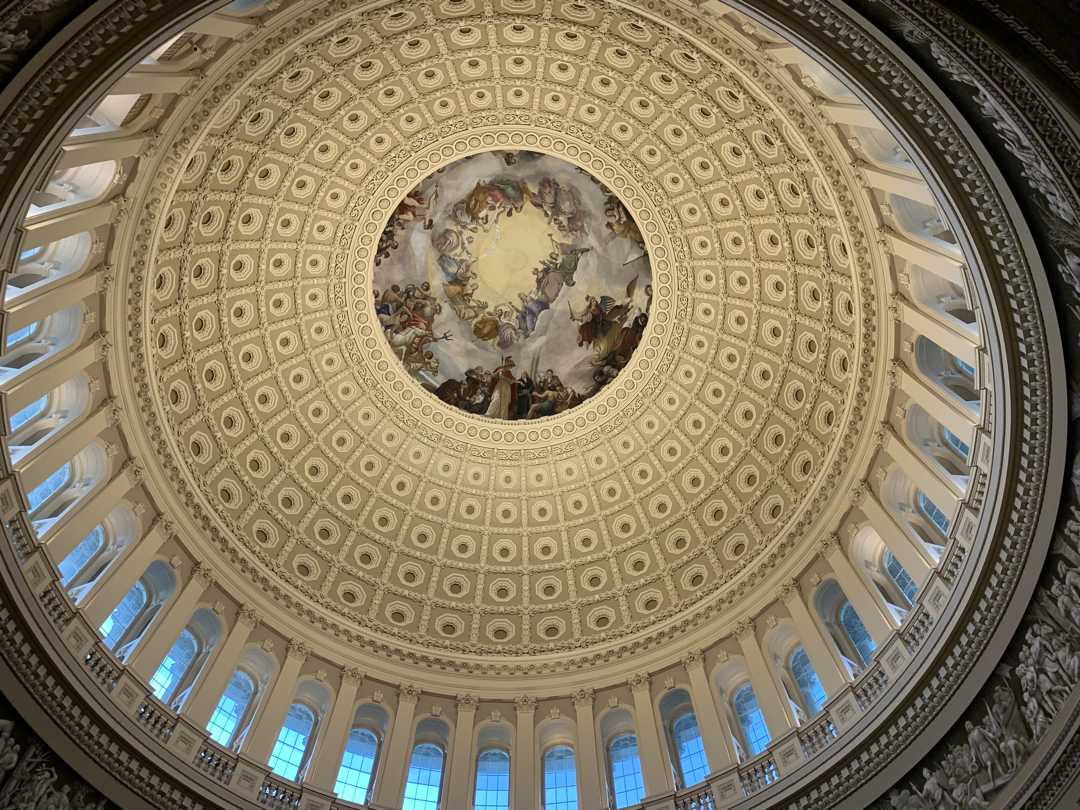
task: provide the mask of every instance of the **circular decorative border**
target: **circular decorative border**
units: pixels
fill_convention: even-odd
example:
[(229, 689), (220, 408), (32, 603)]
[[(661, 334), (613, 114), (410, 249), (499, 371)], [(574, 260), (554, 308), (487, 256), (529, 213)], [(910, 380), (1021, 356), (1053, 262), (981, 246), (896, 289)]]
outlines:
[[(537, 134), (533, 125), (506, 123), (434, 143), (422, 154), (392, 169), (397, 177), (389, 178), (355, 217), (359, 225), (349, 252), (355, 259), (346, 299), (355, 324), (351, 350), (355, 371), (371, 382), (387, 412), (404, 401), (412, 410), (412, 415), (434, 424), (449, 437), (501, 447), (569, 438), (626, 409), (628, 420), (650, 404), (637, 391), (652, 391), (665, 381), (659, 369), (673, 367), (688, 338), (687, 331), (668, 327), (673, 312), (687, 309), (680, 301), (692, 294), (691, 269), (676, 266), (673, 257), (686, 255), (685, 237), (673, 235), (657, 223), (674, 220), (674, 211), (663, 218), (641, 185), (594, 145), (569, 135)], [(387, 349), (370, 303), (375, 245), (379, 232), (404, 195), (423, 177), (464, 157), (503, 147), (532, 149), (555, 156), (590, 172), (614, 189), (644, 231), (653, 268), (656, 316), (651, 319), (641, 346), (619, 377), (605, 389), (603, 401), (587, 400), (569, 412), (529, 423), (528, 429), (509, 427), (501, 420), (465, 413), (419, 391), (416, 381), (403, 372), (397, 359)]]

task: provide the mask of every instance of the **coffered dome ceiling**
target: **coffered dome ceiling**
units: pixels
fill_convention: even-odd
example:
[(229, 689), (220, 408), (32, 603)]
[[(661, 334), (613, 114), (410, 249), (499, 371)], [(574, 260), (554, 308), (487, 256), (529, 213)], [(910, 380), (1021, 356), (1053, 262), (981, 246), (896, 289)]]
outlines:
[[(129, 309), (129, 350), (154, 450), (179, 504), (242, 576), (345, 640), (372, 639), (486, 656), (564, 651), (672, 637), (781, 577), (838, 508), (870, 441), (863, 417), (885, 383), (874, 351), (883, 261), (867, 232), (838, 136), (779, 65), (720, 37), (693, 44), (654, 20), (613, 3), (449, 0), (357, 14), (330, 3), (275, 22), (239, 53), (216, 86), (196, 89), (189, 117), (162, 132), (158, 172), (137, 228), (129, 289), (145, 302)], [(438, 386), (476, 365), (491, 373), (504, 355), (515, 358), (514, 376), (555, 366), (583, 399), (579, 405), (506, 415), (456, 401)], [(532, 335), (503, 302), (476, 292), (492, 315), (454, 309), (452, 277), (438, 274), (441, 252), (518, 306), (553, 241), (560, 257), (579, 247), (581, 282), (565, 277)], [(385, 288), (413, 271), (442, 309), (426, 350), (444, 366), (433, 375), (421, 351), (375, 311)], [(638, 347), (618, 358), (574, 341), (586, 294), (624, 308), (612, 329), (640, 325)], [(486, 196), (456, 220), (452, 202), (499, 179), (521, 180), (528, 199)], [(542, 201), (540, 182), (561, 177), (584, 216)], [(500, 318), (519, 333), (482, 337), (481, 317)]]

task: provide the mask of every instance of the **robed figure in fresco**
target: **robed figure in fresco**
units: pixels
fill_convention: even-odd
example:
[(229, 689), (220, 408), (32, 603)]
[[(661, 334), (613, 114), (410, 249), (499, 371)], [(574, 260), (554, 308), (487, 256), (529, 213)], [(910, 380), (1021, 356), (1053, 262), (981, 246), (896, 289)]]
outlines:
[(503, 420), (508, 420), (512, 411), (516, 416), (518, 391), (517, 382), (513, 373), (515, 362), (511, 357), (507, 356), (501, 365), (494, 370), (488, 383), (488, 393), (491, 400), (485, 415), (491, 417)]

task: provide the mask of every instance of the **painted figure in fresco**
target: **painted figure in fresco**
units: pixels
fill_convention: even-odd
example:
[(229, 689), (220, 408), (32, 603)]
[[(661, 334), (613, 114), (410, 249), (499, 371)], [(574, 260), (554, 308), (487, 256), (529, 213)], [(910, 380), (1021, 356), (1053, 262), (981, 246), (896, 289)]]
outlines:
[(518, 314), (521, 334), (527, 338), (535, 331), (540, 315), (550, 307), (549, 303), (529, 293), (521, 292), (518, 295), (522, 307), (512, 307)]
[(497, 336), (495, 343), (498, 348), (504, 351), (523, 338), (523, 332), (515, 322), (516, 307), (508, 303), (496, 308), (495, 313), (498, 319)]
[(549, 368), (544, 371), (537, 385), (538, 389), (546, 391), (556, 389), (563, 386), (562, 380), (555, 374), (553, 369)]
[(548, 233), (553, 249), (547, 258), (541, 261), (542, 266), (547, 270), (556, 269), (566, 286), (574, 286), (576, 273), (582, 256), (593, 249), (589, 247), (574, 247), (573, 243), (555, 241), (553, 234)]
[(431, 230), (434, 225), (431, 215), (435, 208), (438, 198), (439, 187), (437, 183), (434, 190), (426, 202), (422, 196), (422, 189), (418, 187), (409, 192), (397, 207), (394, 215), (400, 229), (404, 229), (404, 224), (410, 222), (423, 221), (424, 230)]
[(499, 215), (505, 212), (508, 217), (521, 211), (524, 205), (533, 195), (524, 180), (514, 180), (504, 177), (497, 177), (487, 183), (478, 181), (473, 189), (464, 200), (464, 212), (473, 226), (479, 226), (487, 230), (496, 222)]
[(473, 331), (475, 339), (482, 341), (489, 342), (494, 345), (498, 338), (498, 334), (499, 320), (492, 311), (487, 311), (480, 315), (473, 324)]
[(611, 352), (605, 360), (605, 364), (613, 360), (611, 355), (618, 354), (631, 354), (636, 348), (640, 341), (648, 322), (648, 316), (642, 312), (635, 317), (629, 325), (623, 327), (619, 336), (611, 348)]
[(561, 387), (556, 389), (547, 389), (540, 391), (534, 391), (531, 396), (532, 403), (527, 413), (526, 418), (531, 419), (541, 416), (546, 416), (553, 415), (556, 411), (557, 403), (562, 393), (563, 389)]
[(610, 232), (605, 236), (605, 243), (617, 238), (621, 238), (631, 240), (643, 250), (645, 249), (644, 239), (637, 224), (630, 216), (625, 207), (617, 197), (609, 194), (605, 206), (604, 213), (608, 220), (605, 224), (605, 229)]
[(557, 299), (565, 285), (565, 281), (552, 262), (541, 261), (539, 266), (533, 268), (531, 272), (536, 278), (536, 283), (532, 293), (532, 297), (549, 305)]
[(532, 204), (542, 210), (549, 222), (566, 236), (577, 236), (584, 238), (588, 236), (586, 225), (588, 213), (581, 205), (581, 195), (573, 186), (563, 186), (554, 178), (546, 177), (540, 180), (536, 193), (532, 197)]
[(595, 340), (603, 337), (611, 325), (604, 317), (609, 310), (614, 306), (615, 300), (607, 296), (603, 296), (599, 299), (587, 294), (585, 308), (579, 316), (575, 317), (571, 309), (571, 320), (579, 321), (577, 346), (591, 346)]
[(505, 420), (509, 419), (512, 411), (516, 415), (518, 393), (516, 380), (513, 374), (515, 363), (511, 356), (506, 356), (501, 365), (494, 370), (488, 383), (487, 392), (490, 398), (490, 402), (485, 415), (494, 418)]

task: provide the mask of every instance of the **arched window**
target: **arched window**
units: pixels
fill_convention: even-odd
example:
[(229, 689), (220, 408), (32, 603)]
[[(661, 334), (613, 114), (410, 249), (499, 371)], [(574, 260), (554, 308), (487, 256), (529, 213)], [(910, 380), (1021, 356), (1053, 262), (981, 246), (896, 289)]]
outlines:
[(703, 781), (710, 771), (696, 717), (693, 712), (686, 712), (677, 718), (672, 725), (672, 735), (676, 750), (684, 787)]
[(947, 444), (953, 448), (961, 457), (965, 461), (969, 460), (970, 450), (969, 446), (947, 428), (942, 427), (942, 434)]
[(491, 748), (480, 753), (477, 762), (476, 785), (474, 797), (474, 810), (509, 810), (510, 755), (501, 749)]
[(110, 462), (102, 443), (94, 440), (71, 459), (28, 493), (32, 526), (38, 537), (47, 542), (50, 538), (48, 534), (60, 518), (94, 490), (107, 477)]
[(198, 644), (194, 636), (189, 630), (185, 629), (181, 633), (151, 680), (150, 685), (156, 696), (164, 702), (168, 703), (176, 687), (187, 671), (198, 651)]
[(142, 613), (148, 602), (146, 587), (140, 579), (129, 591), (101, 626), (99, 631), (103, 636), (103, 642), (107, 648), (114, 651), (138, 615)]
[(334, 790), (343, 800), (361, 804), (367, 803), (370, 786), (379, 747), (379, 738), (371, 730), (364, 728), (353, 728), (349, 735)]
[(8, 276), (5, 297), (8, 301), (30, 291), (41, 292), (48, 286), (56, 286), (65, 276), (70, 276), (85, 269), (93, 255), (94, 239), (89, 232), (84, 231), (25, 251), (20, 255), (17, 268)]
[(211, 738), (220, 745), (228, 748), (251, 699), (254, 692), (254, 684), (251, 677), (242, 670), (236, 670), (224, 692), (207, 726)]
[(21, 376), (28, 367), (35, 365), (38, 360), (47, 356), (54, 356), (72, 346), (85, 331), (83, 308), (80, 304), (72, 304), (42, 320), (31, 335), (10, 346), (5, 346), (0, 361), (0, 380), (7, 390), (15, 378)]
[(68, 486), (71, 475), (71, 465), (69, 461), (53, 473), (27, 495), (31, 514), (35, 512), (53, 496)]
[(315, 720), (312, 710), (301, 703), (292, 703), (281, 729), (268, 764), (273, 772), (288, 780), (295, 780), (305, 755)]
[(222, 626), (220, 620), (211, 610), (200, 608), (195, 612), (152, 678), (150, 684), (159, 699), (177, 710), (183, 701), (221, 635)]
[(753, 756), (765, 750), (771, 739), (755, 694), (751, 685), (747, 682), (737, 690), (733, 698), (733, 703), (750, 755)]
[(890, 194), (888, 201), (897, 222), (908, 233), (945, 247), (955, 249), (957, 243), (957, 239), (939, 210), (934, 206), (895, 194)]
[(944, 535), (947, 535), (950, 525), (950, 520), (925, 494), (920, 491), (918, 495), (918, 505), (927, 518), (933, 522)]
[(102, 528), (98, 526), (73, 550), (59, 563), (58, 568), (61, 576), (60, 584), (65, 587), (86, 568), (101, 549), (104, 541), (104, 534)]
[(48, 396), (46, 395), (20, 410), (10, 418), (10, 428), (12, 433), (18, 430), (39, 415), (45, 410), (48, 400)]
[(575, 758), (573, 749), (567, 746), (555, 746), (547, 751), (543, 759), (543, 810), (578, 810)]
[(640, 803), (644, 799), (645, 793), (636, 737), (634, 734), (628, 733), (615, 737), (609, 747), (611, 785), (616, 808), (621, 808)]
[(41, 322), (36, 322), (15, 331), (7, 336), (5, 349), (10, 350), (16, 347), (22, 343), (30, 340), (34, 337), (40, 328)]
[(444, 753), (442, 748), (432, 743), (420, 743), (414, 747), (410, 763), (402, 810), (438, 810), (443, 773)]
[(857, 652), (864, 666), (868, 666), (872, 660), (872, 653), (876, 649), (876, 645), (863, 624), (857, 613), (849, 601), (845, 601), (839, 613), (840, 622)]
[(817, 714), (821, 709), (826, 699), (825, 693), (813, 667), (803, 647), (799, 646), (794, 651), (789, 660), (790, 669), (802, 695), (810, 716)]
[(918, 586), (896, 559), (890, 550), (886, 550), (883, 556), (883, 560), (886, 570), (910, 604), (913, 603), (918, 591)]

